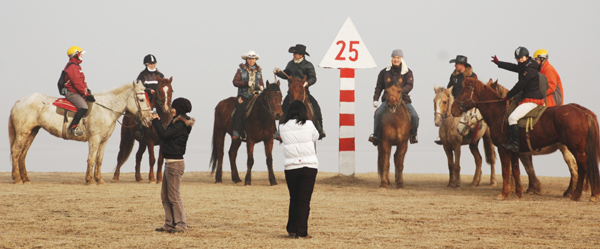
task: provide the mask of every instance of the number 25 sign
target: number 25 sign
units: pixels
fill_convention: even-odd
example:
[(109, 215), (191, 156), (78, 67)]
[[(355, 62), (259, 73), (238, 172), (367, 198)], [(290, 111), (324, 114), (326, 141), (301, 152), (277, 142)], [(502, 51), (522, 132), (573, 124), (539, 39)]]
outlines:
[(319, 64), (320, 67), (325, 68), (373, 68), (377, 66), (349, 17), (338, 33), (326, 54)]

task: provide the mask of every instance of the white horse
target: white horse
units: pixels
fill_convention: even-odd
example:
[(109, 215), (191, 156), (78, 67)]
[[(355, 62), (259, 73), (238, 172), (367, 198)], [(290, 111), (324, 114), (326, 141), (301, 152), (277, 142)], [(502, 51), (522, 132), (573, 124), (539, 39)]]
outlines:
[[(568, 167), (571, 174), (571, 178), (569, 186), (563, 194), (566, 197), (570, 197), (575, 188), (575, 184), (577, 183), (578, 175), (578, 167), (575, 158), (565, 145), (558, 143), (534, 152), (520, 153), (519, 157), (528, 175), (529, 181), (529, 185), (526, 193), (541, 194), (541, 183), (537, 177), (534, 170), (532, 160), (532, 155), (543, 155), (550, 154), (558, 150), (563, 154), (563, 158)], [(484, 120), (480, 113), (475, 107), (473, 109), (463, 114), (457, 128), (459, 133), (463, 134), (467, 134), (475, 127), (478, 122)], [(490, 79), (488, 85), (498, 92), (502, 97), (506, 96), (508, 90)], [(588, 188), (587, 180), (584, 185), (584, 190), (585, 192)]]
[[(52, 104), (58, 98), (38, 93), (33, 93), (17, 101), (11, 110), (9, 121), (9, 135), (11, 148), (12, 176), (14, 183), (29, 183), (25, 162), (26, 155), (40, 127), (57, 137), (62, 137), (69, 140), (88, 141), (89, 151), (87, 163), (86, 184), (92, 184), (96, 182), (100, 184), (104, 183), (101, 176), (101, 167), (106, 143), (113, 132), (118, 118), (126, 111), (133, 113), (140, 119), (147, 128), (150, 124), (151, 116), (151, 108), (144, 91), (145, 87), (142, 82), (125, 85), (108, 92), (95, 94), (96, 102), (91, 106), (87, 116), (81, 119), (79, 128), (84, 131), (83, 135), (77, 137), (66, 133), (65, 124), (64, 109), (58, 108)], [(73, 114), (72, 112), (66, 123), (69, 124)], [(91, 176), (95, 165), (94, 177)]]

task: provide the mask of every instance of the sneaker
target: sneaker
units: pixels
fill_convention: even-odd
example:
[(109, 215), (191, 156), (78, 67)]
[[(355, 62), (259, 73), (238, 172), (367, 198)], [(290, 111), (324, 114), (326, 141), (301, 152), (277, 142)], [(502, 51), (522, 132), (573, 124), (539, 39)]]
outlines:
[(317, 139), (321, 140), (321, 139), (326, 137), (326, 135), (324, 131), (320, 131), (319, 134), (319, 138)]
[(78, 127), (74, 127), (76, 128), (70, 128), (68, 129), (68, 133), (72, 134), (74, 136), (79, 136), (83, 135), (83, 132), (78, 129)]
[(158, 232), (167, 232), (168, 230), (166, 228), (162, 227), (158, 228), (156, 228), (155, 231)]
[(415, 144), (418, 143), (418, 139), (416, 135), (412, 136), (411, 134), (410, 142), (411, 144)]
[(371, 134), (368, 140), (370, 142), (375, 146), (379, 145), (378, 144), (378, 138), (376, 137), (372, 134)]
[(297, 237), (296, 236), (296, 234), (294, 233), (290, 233), (289, 232), (288, 237), (293, 238)]
[(296, 234), (295, 238), (298, 239), (312, 239), (312, 236), (308, 235), (304, 236), (297, 236)]
[(169, 229), (168, 232), (171, 233), (184, 233), (186, 230), (179, 228), (171, 228), (173, 229)]

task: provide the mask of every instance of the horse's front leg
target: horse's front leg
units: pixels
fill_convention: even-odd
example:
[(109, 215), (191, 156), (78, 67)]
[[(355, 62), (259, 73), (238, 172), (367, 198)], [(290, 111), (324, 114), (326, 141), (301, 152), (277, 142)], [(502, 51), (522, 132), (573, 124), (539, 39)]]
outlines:
[(454, 164), (455, 166), (454, 159), (454, 153), (452, 147), (445, 145), (444, 146), (444, 151), (447, 157), (448, 168), (449, 172), (449, 179), (447, 187), (453, 187), (454, 185)]
[(378, 147), (378, 162), (380, 181), (380, 188), (387, 189), (387, 188), (389, 184), (389, 170), (391, 145), (386, 141), (380, 141)]
[(103, 184), (105, 183), (102, 178), (101, 171), (101, 167), (103, 162), (103, 158), (106, 145), (108, 140), (105, 140), (99, 144), (98, 151), (96, 155), (96, 159), (94, 173), (94, 177), (98, 185), (99, 184)]
[(151, 140), (148, 144), (148, 148), (149, 164), (149, 173), (148, 177), (149, 179), (149, 183), (155, 182), (154, 171), (154, 165), (156, 162), (156, 160), (154, 152), (154, 144)]
[(511, 165), (513, 177), (515, 182), (515, 194), (518, 198), (522, 198), (523, 190), (520, 177), (519, 157), (519, 153), (511, 153), (510, 157), (511, 161)]
[(407, 143), (400, 143), (402, 144), (398, 145), (396, 151), (394, 155), (395, 171), (395, 177), (396, 187), (399, 189), (404, 187), (403, 175), (404, 163), (405, 155), (408, 147)]
[(254, 160), (253, 155), (255, 142), (252, 139), (248, 138), (247, 142), (246, 140), (247, 148), (247, 170), (245, 180), (245, 185), (251, 185), (251, 173), (254, 162)]
[(242, 182), (241, 181), (237, 168), (236, 159), (238, 150), (241, 144), (241, 140), (236, 140), (231, 142), (230, 148), (228, 153), (231, 166), (231, 173), (232, 181), (236, 183)]
[(456, 188), (460, 188), (461, 186), (461, 179), (460, 175), (461, 169), (460, 163), (461, 151), (461, 144), (457, 144), (454, 149), (455, 159), (455, 161), (453, 171), (453, 175), (454, 177), (453, 182), (454, 180), (454, 185), (450, 187)]
[(476, 167), (474, 176), (473, 177), (471, 184), (472, 187), (476, 187), (479, 186), (481, 180), (482, 172), (482, 157), (477, 146), (470, 146), (469, 144), (469, 148), (474, 158)]
[(272, 148), (273, 150), (273, 139), (271, 136), (271, 138), (264, 141), (266, 160), (268, 171), (270, 186), (277, 185), (277, 182), (274, 174), (273, 167)]
[(90, 185), (96, 183), (93, 173), (94, 166), (96, 163), (99, 150), (101, 142), (99, 138), (95, 137), (92, 137), (88, 140), (89, 150), (87, 162), (87, 167), (85, 179), (86, 185)]
[(138, 150), (136, 154), (135, 174), (135, 176), (136, 182), (140, 182), (144, 180), (143, 179), (141, 176), (141, 163), (142, 159), (147, 147), (147, 143), (146, 142), (138, 141)]
[(528, 176), (529, 181), (528, 188), (525, 193), (541, 194), (541, 183), (537, 177), (535, 171), (533, 167), (532, 159), (532, 155), (530, 155), (520, 154), (519, 157), (525, 169)]
[(501, 166), (502, 170), (503, 185), (501, 193), (497, 198), (499, 200), (503, 200), (507, 199), (509, 194), (510, 188), (510, 179), (511, 163), (510, 152), (503, 147), (501, 146), (496, 148), (498, 148), (498, 153), (500, 157)]

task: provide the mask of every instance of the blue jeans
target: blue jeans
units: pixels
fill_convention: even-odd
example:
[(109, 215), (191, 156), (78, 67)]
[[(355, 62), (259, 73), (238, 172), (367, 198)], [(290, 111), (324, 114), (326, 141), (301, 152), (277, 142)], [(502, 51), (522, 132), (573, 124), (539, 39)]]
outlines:
[[(387, 101), (383, 101), (380, 106), (376, 111), (374, 119), (374, 137), (376, 138), (380, 138), (381, 134), (381, 116), (385, 110), (387, 105)], [(411, 132), (411, 136), (417, 136), (417, 132), (419, 124), (419, 118), (418, 114), (414, 108), (411, 103), (406, 103), (407, 109), (409, 110), (411, 117), (411, 125), (412, 127)]]

